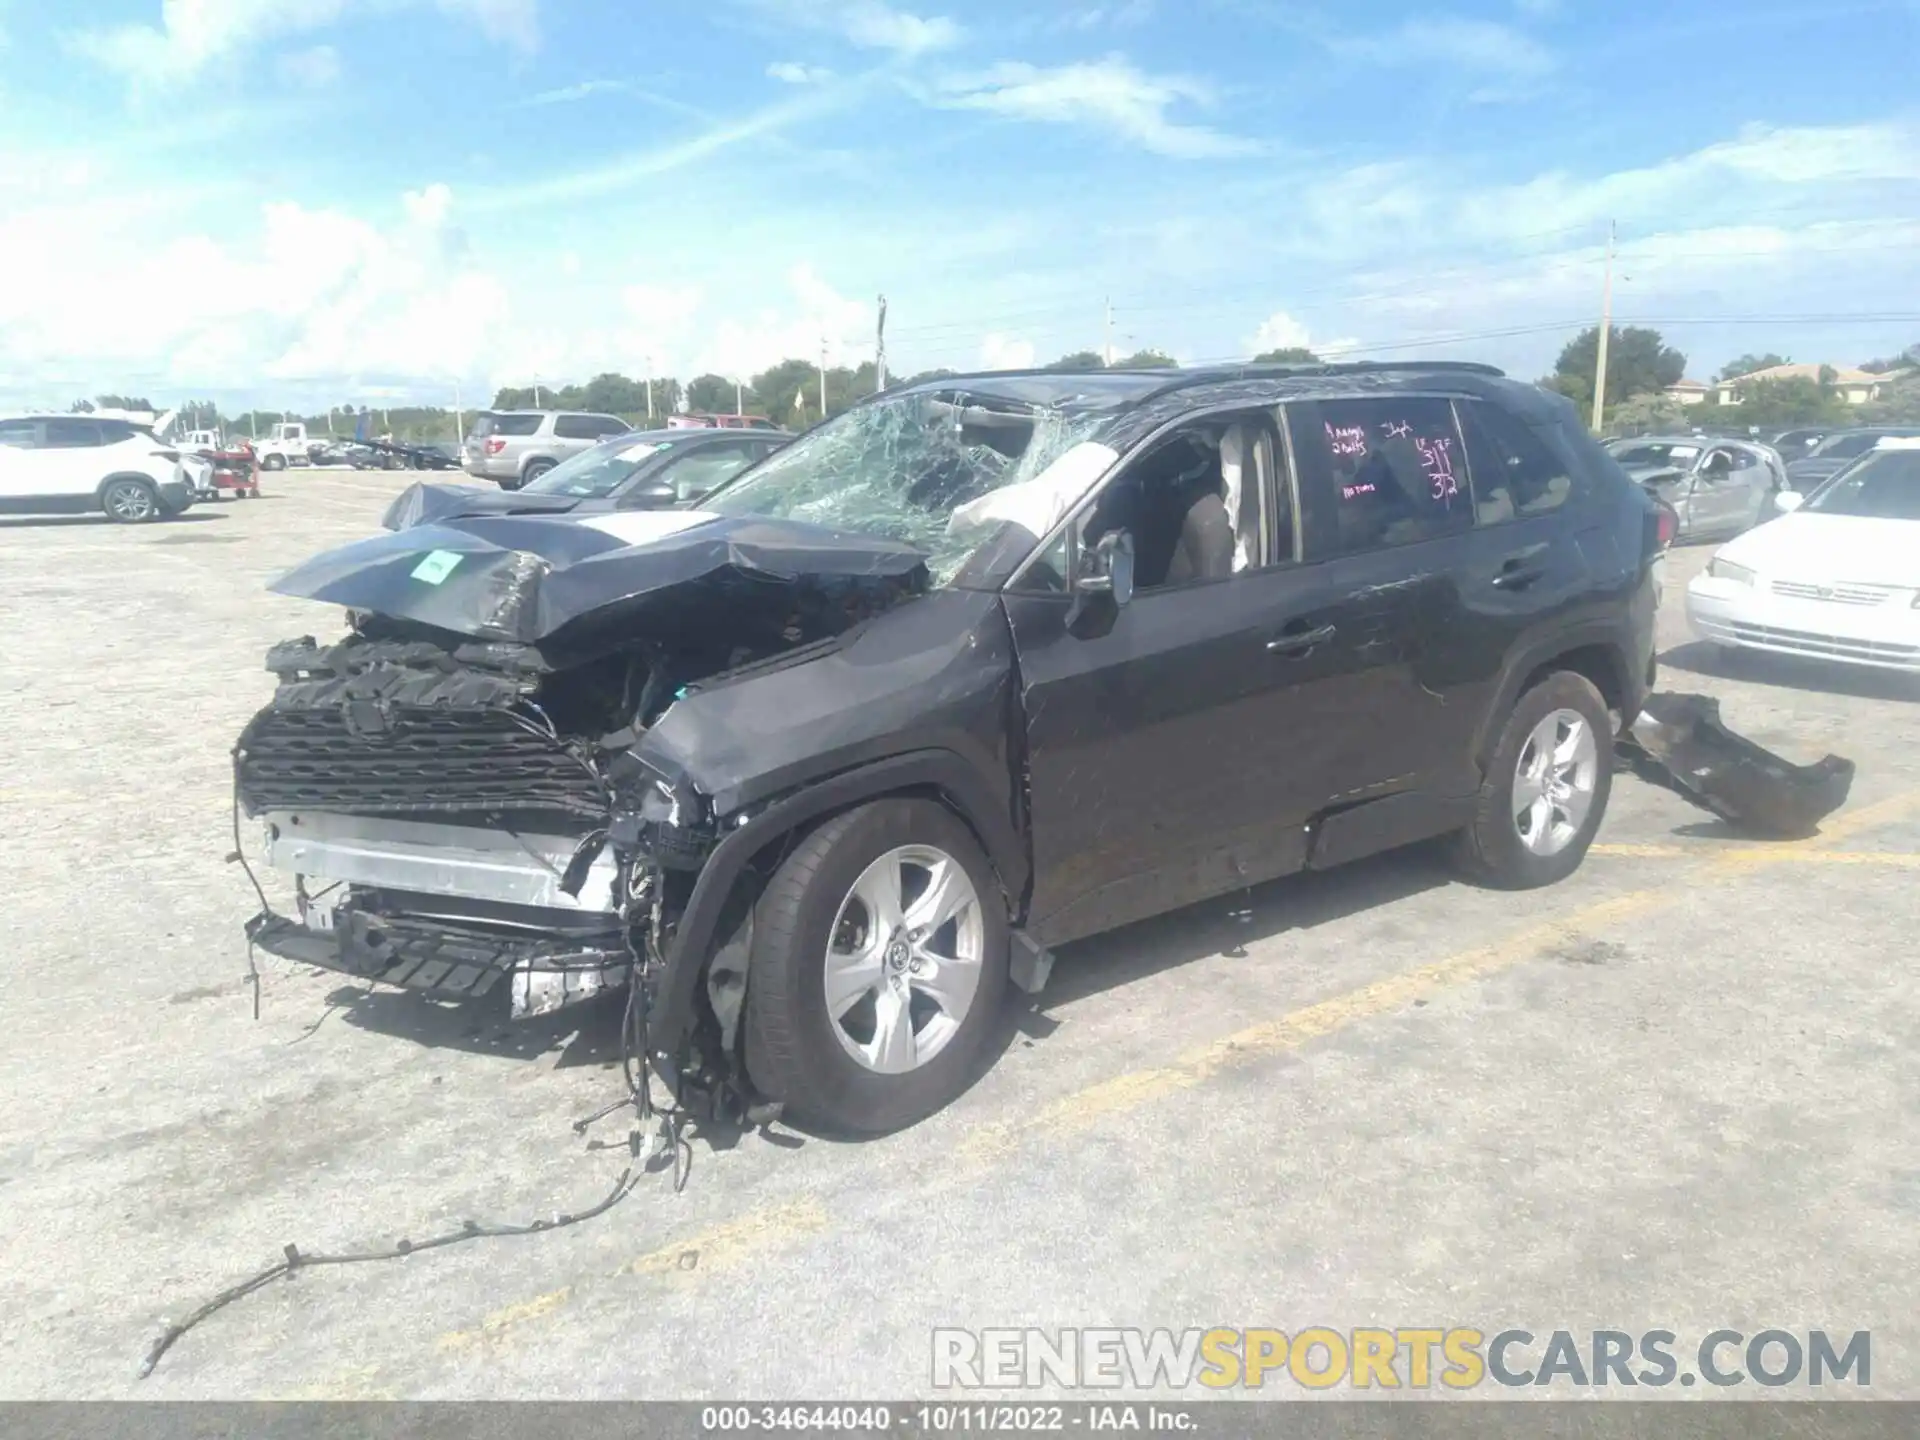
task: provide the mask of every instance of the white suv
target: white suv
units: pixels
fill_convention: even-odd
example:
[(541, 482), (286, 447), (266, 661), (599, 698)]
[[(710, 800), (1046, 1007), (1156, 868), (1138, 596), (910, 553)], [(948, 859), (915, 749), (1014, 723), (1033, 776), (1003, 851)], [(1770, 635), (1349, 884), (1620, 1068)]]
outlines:
[(141, 523), (181, 513), (193, 503), (198, 486), (195, 470), (208, 463), (198, 457), (186, 457), (166, 439), (173, 416), (171, 411), (150, 428), (122, 419), (75, 415), (0, 416), (0, 513), (80, 513), (99, 511), (122, 523)]

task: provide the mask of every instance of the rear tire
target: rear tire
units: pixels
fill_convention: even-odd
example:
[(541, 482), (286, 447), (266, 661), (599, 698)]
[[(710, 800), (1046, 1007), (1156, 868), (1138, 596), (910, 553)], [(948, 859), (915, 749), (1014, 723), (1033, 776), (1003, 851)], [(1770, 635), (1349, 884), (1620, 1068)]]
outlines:
[[(1009, 925), (999, 881), (971, 831), (945, 807), (928, 800), (888, 798), (833, 817), (803, 840), (777, 871), (756, 904), (744, 1026), (745, 1064), (754, 1087), (806, 1123), (842, 1133), (878, 1134), (904, 1128), (948, 1105), (969, 1086), (1004, 999), (1008, 975)], [(838, 1015), (829, 1009), (830, 974)]]
[(1604, 817), (1611, 790), (1613, 733), (1606, 703), (1591, 681), (1576, 672), (1554, 672), (1519, 696), (1490, 759), (1477, 799), (1474, 823), (1450, 838), (1453, 861), (1468, 878), (1497, 889), (1530, 889), (1557, 883), (1578, 869)]
[(270, 454), (261, 461), (262, 469), (270, 471), (282, 471), (288, 466), (285, 457), (275, 454)]
[(100, 493), (103, 511), (116, 523), (131, 524), (151, 523), (167, 513), (154, 486), (146, 481), (128, 478), (110, 481)]
[(536, 460), (528, 464), (522, 471), (518, 485), (514, 486), (515, 489), (523, 488), (553, 468), (555, 462), (543, 460)]

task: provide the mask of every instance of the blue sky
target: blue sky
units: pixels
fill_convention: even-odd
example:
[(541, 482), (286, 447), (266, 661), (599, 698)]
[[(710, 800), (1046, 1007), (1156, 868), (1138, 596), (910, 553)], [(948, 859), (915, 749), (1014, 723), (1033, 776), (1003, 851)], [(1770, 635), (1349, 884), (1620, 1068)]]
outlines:
[(1439, 0), (966, 0), (94, 0), (0, 0), (0, 397), (48, 403), (106, 389), (274, 406), (405, 397), (449, 403), (512, 381), (583, 379), (600, 370), (748, 373), (786, 355), (870, 356), (875, 296), (887, 295), (893, 369), (1011, 365), (1102, 345), (1109, 298), (1118, 350), (1154, 346), (1189, 361), (1238, 357), (1278, 342), (1355, 354), (1477, 357), (1532, 377), (1598, 309), (1607, 223), (1621, 236), (1616, 315), (1659, 323), (1701, 377), (1750, 348), (1846, 365), (1920, 341), (1920, 0)]

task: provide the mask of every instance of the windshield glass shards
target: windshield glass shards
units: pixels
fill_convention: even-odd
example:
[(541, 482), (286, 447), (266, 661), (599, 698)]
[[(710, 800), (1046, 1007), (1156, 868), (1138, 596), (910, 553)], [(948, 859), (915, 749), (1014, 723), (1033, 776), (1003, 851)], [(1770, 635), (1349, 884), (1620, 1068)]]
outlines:
[[(1086, 445), (1111, 419), (1110, 411), (1056, 408), (1006, 397), (943, 391), (912, 393), (871, 402), (813, 430), (701, 503), (701, 510), (734, 517), (756, 515), (890, 537), (925, 551), (934, 584), (951, 584), (977, 551), (1006, 545), (1011, 531), (1035, 539), (1089, 487), (1113, 456), (1103, 447)], [(1036, 497), (1034, 491), (1061, 490), (1060, 494)], [(993, 503), (1004, 492), (1009, 504)]]

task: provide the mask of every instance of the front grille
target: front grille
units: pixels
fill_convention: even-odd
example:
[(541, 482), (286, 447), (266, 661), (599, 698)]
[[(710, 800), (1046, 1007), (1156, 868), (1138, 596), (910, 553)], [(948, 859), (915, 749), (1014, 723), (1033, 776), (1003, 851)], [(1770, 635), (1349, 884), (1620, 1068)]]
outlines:
[(1736, 640), (1809, 655), (1853, 660), (1896, 667), (1920, 669), (1920, 645), (1900, 644), (1733, 622), (1728, 627)]
[(242, 802), (250, 816), (273, 810), (316, 810), (357, 814), (456, 813), (551, 811), (600, 818), (608, 810), (602, 787), (583, 761), (551, 740), (519, 725), (511, 711), (493, 707), (464, 709), (391, 707), (392, 728), (385, 734), (362, 735), (349, 728), (346, 707), (324, 706), (308, 709), (269, 709), (259, 713), (243, 737), (239, 779)]
[(1804, 582), (1774, 581), (1771, 588), (1775, 594), (1785, 597), (1860, 606), (1875, 606), (1885, 603), (1897, 593), (1894, 587), (1874, 585), (1852, 584), (1818, 585)]

